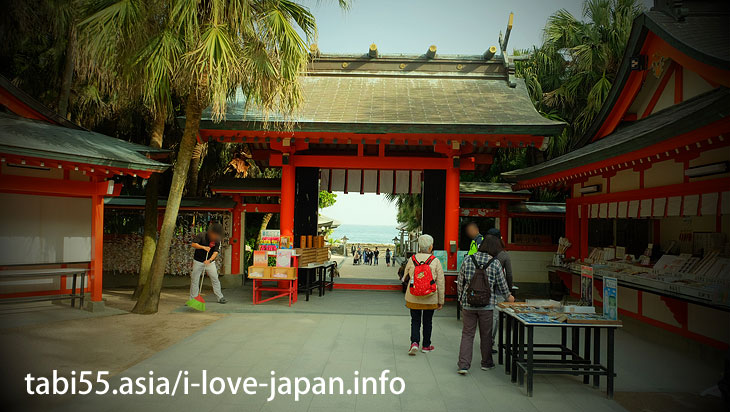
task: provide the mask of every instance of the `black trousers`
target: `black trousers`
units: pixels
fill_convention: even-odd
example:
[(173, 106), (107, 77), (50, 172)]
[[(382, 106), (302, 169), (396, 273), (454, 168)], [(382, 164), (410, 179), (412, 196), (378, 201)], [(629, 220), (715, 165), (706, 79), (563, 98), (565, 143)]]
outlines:
[(426, 310), (410, 309), (411, 319), (411, 343), (420, 343), (421, 327), (423, 325), (423, 339), (422, 346), (427, 347), (431, 345), (432, 321), (434, 310)]

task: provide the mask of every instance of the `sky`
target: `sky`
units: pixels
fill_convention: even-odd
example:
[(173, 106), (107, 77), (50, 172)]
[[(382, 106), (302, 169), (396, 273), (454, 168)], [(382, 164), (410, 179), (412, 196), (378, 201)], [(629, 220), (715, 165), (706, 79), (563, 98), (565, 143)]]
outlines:
[[(376, 43), (381, 54), (423, 54), (431, 44), (436, 44), (439, 55), (460, 54), (475, 55), (482, 54), (489, 46), (497, 44), (500, 31), (505, 31), (510, 11), (515, 13), (508, 49), (528, 49), (542, 42), (542, 30), (549, 16), (560, 9), (565, 9), (575, 16), (582, 18), (582, 0), (361, 0), (351, 0), (353, 6), (347, 11), (340, 10), (336, 0), (301, 0), (302, 4), (309, 6), (316, 19), (318, 30), (317, 44), (322, 53), (365, 53), (371, 43)], [(381, 196), (373, 194), (344, 194), (340, 193), (334, 206), (320, 210), (323, 214), (346, 224), (373, 224), (396, 225), (396, 207)], [(642, 0), (648, 9), (654, 0)]]
[(351, 193), (346, 194), (338, 192), (336, 202), (333, 206), (319, 210), (325, 216), (338, 220), (340, 223), (349, 224), (386, 225), (393, 226), (397, 224), (396, 216), (397, 212), (395, 204), (388, 202), (383, 195)]
[[(423, 54), (431, 44), (437, 45), (437, 53), (478, 55), (483, 53), (489, 46), (497, 44), (500, 31), (505, 31), (510, 11), (515, 13), (514, 22), (509, 42), (508, 49), (525, 49), (541, 43), (543, 28), (548, 17), (559, 9), (565, 9), (575, 16), (582, 16), (582, 0), (351, 0), (352, 8), (348, 11), (340, 10), (336, 0), (301, 0), (302, 4), (309, 6), (316, 19), (319, 32), (317, 42), (321, 53), (365, 53), (371, 43), (375, 43), (382, 54)], [(654, 0), (641, 0), (649, 7)]]

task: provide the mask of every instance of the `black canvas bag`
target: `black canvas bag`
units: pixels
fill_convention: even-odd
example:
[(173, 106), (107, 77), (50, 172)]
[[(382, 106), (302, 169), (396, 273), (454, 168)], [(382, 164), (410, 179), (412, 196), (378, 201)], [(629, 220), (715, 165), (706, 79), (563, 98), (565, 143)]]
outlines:
[(477, 261), (474, 255), (469, 255), (475, 266), (475, 272), (470, 282), (466, 291), (466, 298), (468, 304), (473, 307), (483, 307), (490, 304), (491, 294), (491, 287), (486, 270), (492, 263), (496, 259), (493, 257), (484, 265), (480, 265)]

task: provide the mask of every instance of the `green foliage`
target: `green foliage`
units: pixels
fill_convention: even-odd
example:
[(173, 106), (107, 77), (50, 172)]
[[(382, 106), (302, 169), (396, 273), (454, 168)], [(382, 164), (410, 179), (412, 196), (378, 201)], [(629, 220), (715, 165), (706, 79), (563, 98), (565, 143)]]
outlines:
[(549, 158), (556, 157), (575, 149), (579, 140), (587, 130), (602, 106), (611, 88), (621, 61), (634, 18), (644, 10), (639, 0), (585, 0), (583, 7), (583, 21), (563, 9), (550, 16), (544, 30), (543, 44), (531, 50), (518, 51), (514, 54), (530, 54), (529, 60), (516, 63), (517, 75), (524, 78), (530, 95), (538, 111), (546, 117), (566, 121), (568, 126), (562, 134), (553, 138), (547, 153)]
[(395, 203), (398, 209), (397, 216), (397, 222), (404, 224), (408, 231), (416, 231), (421, 228), (422, 210), (422, 196), (419, 194), (394, 194), (388, 193), (384, 195), (391, 203)]
[(333, 193), (326, 191), (320, 191), (318, 199), (319, 209), (327, 208), (328, 207), (333, 206), (336, 202), (337, 195)]

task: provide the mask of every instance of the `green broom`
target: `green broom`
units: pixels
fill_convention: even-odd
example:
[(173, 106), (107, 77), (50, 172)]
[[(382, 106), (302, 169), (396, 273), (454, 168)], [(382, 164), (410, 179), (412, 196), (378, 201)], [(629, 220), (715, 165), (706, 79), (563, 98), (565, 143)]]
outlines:
[[(201, 294), (204, 280), (206, 272), (204, 269), (201, 275), (201, 281), (199, 290), (199, 294), (195, 297), (191, 299), (189, 299), (186, 303), (187, 306), (199, 311), (206, 311), (205, 302)], [(210, 251), (206, 255), (206, 261), (210, 252)]]

